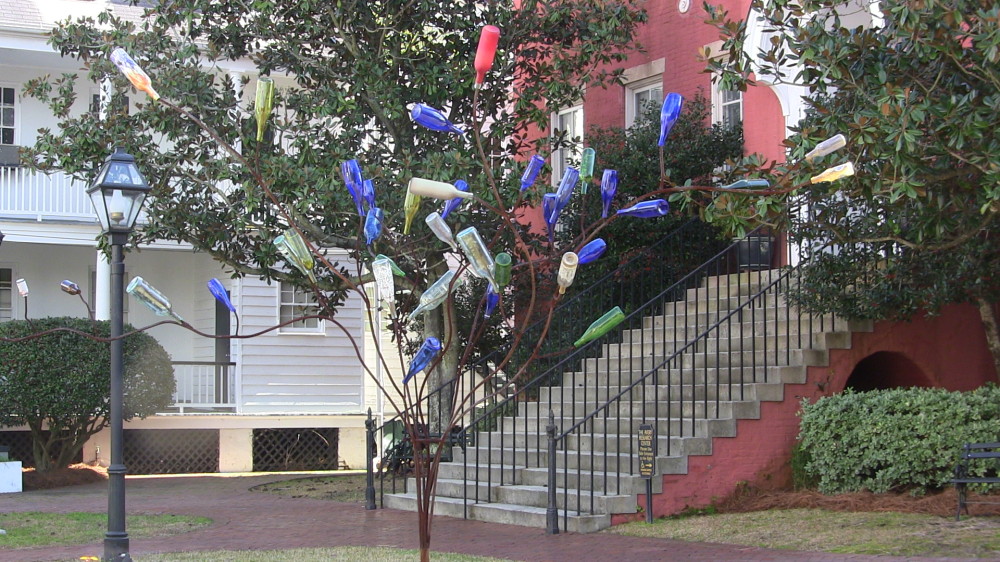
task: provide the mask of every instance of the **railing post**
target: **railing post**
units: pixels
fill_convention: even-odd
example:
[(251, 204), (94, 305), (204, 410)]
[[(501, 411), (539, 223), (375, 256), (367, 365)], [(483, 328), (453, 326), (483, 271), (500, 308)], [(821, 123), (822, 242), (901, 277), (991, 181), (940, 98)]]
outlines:
[(366, 510), (372, 510), (376, 509), (374, 481), (373, 463), (374, 457), (373, 452), (375, 449), (375, 423), (372, 417), (372, 412), (370, 407), (367, 413), (368, 416), (365, 422), (366, 430), (366, 450), (365, 454), (366, 460), (366, 488), (365, 492), (366, 502)]
[(555, 423), (553, 412), (550, 410), (549, 417), (549, 422), (546, 427), (546, 431), (548, 438), (548, 504), (546, 514), (546, 528), (547, 534), (559, 534), (556, 488), (556, 435), (557, 427)]

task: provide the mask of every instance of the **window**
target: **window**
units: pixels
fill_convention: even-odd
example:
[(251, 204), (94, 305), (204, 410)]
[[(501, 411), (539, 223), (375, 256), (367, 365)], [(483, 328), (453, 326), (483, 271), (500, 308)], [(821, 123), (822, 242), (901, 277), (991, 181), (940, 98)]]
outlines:
[(552, 156), (552, 166), (553, 170), (552, 185), (558, 185), (565, 170), (572, 162), (578, 160), (583, 146), (583, 106), (575, 106), (556, 113), (552, 115), (552, 136), (554, 143), (554, 150)]
[(6, 145), (8, 146), (16, 144), (16, 92), (14, 87), (0, 87), (0, 145)]
[[(127, 95), (119, 94), (111, 97), (109, 112), (121, 113), (127, 116), (130, 112), (130, 100)], [(93, 93), (91, 97), (91, 101), (89, 110), (92, 115), (99, 116), (101, 108), (101, 93)]]
[(13, 269), (6, 267), (0, 267), (0, 322), (12, 320), (14, 316), (13, 303), (14, 305), (13, 290)]
[(662, 77), (658, 76), (655, 78), (632, 84), (626, 85), (625, 112), (625, 124), (626, 128), (632, 127), (637, 117), (646, 109), (648, 105), (653, 104), (658, 107), (662, 104), (664, 97), (662, 83)]
[[(289, 283), (281, 282), (280, 287), (279, 323), (284, 323), (299, 317), (317, 314), (320, 310), (313, 294), (309, 291), (304, 290)], [(320, 333), (324, 331), (323, 323), (317, 318), (309, 318), (296, 321), (279, 329), (281, 333)]]
[(742, 107), (742, 93), (737, 90), (724, 90), (720, 89), (718, 80), (713, 80), (712, 95), (713, 119), (714, 123), (719, 123), (728, 128), (737, 127), (742, 125), (743, 108)]

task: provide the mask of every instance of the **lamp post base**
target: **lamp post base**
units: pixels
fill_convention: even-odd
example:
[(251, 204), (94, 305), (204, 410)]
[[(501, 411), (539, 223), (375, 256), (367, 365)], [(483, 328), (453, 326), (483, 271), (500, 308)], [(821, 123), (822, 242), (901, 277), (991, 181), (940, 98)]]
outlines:
[(129, 552), (129, 539), (127, 535), (123, 536), (112, 536), (114, 533), (107, 533), (104, 540), (104, 557), (102, 562), (132, 562)]

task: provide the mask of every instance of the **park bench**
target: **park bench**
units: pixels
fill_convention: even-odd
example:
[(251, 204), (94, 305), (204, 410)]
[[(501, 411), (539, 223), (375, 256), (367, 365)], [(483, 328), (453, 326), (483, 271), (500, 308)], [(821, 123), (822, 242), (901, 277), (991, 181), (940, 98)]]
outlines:
[[(994, 504), (999, 502), (976, 501), (971, 503), (967, 498), (967, 485), (972, 484), (1000, 484), (1000, 441), (990, 443), (968, 443), (964, 445), (958, 462), (955, 468), (955, 477), (950, 481), (955, 485), (958, 499), (956, 520), (960, 520), (962, 509), (968, 514), (968, 503)], [(985, 475), (973, 475), (972, 470), (974, 466), (987, 469)], [(982, 463), (989, 463), (985, 467)]]

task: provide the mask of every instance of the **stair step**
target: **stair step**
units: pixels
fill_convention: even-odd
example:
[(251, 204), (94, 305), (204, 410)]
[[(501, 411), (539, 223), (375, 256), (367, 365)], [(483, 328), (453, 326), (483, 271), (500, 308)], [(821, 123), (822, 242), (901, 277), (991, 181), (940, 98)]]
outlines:
[[(540, 528), (545, 528), (546, 524), (547, 508), (499, 503), (468, 503), (460, 499), (441, 497), (435, 497), (434, 514), (461, 518), (467, 514), (470, 519), (488, 522), (508, 524)], [(596, 532), (610, 526), (611, 519), (610, 514), (589, 514), (570, 511), (568, 518), (564, 519), (564, 512), (559, 510), (559, 525), (561, 530), (578, 533)], [(416, 495), (412, 493), (385, 495), (385, 507), (411, 511), (416, 511)]]
[[(636, 474), (601, 471), (580, 470), (557, 473), (557, 485), (578, 489), (593, 489), (604, 494), (628, 494), (633, 495), (645, 492), (646, 479)], [(521, 472), (521, 481), (527, 485), (547, 485), (548, 479), (548, 469), (543, 467), (524, 468)], [(662, 478), (653, 478), (651, 484), (654, 493), (662, 493)]]
[(688, 381), (695, 384), (651, 385), (652, 379), (629, 388), (617, 385), (587, 385), (550, 387), (540, 389), (538, 403), (543, 404), (566, 401), (583, 402), (596, 405), (600, 405), (611, 399), (628, 400), (656, 400), (663, 401), (686, 400), (702, 400), (745, 401), (749, 400), (780, 401), (784, 398), (784, 385), (780, 383), (749, 383), (743, 384), (720, 381), (712, 383), (701, 383), (699, 373), (692, 373)]
[(607, 343), (601, 346), (601, 355), (607, 359), (622, 358), (631, 358), (644, 356), (667, 357), (679, 351), (692, 353), (742, 352), (772, 350), (799, 349), (804, 348), (823, 349), (850, 348), (852, 332), (818, 332), (811, 335), (772, 336), (755, 334), (748, 331), (742, 335), (738, 332), (731, 337), (713, 331), (706, 337), (690, 342), (683, 339), (683, 334), (660, 331), (657, 338), (650, 329), (637, 335), (633, 332), (627, 340), (617, 343)]
[[(548, 461), (548, 450), (518, 448), (501, 450), (496, 448), (488, 449), (484, 447), (468, 447), (465, 452), (455, 451), (453, 463), (469, 466), (477, 464), (491, 464), (495, 463), (519, 468), (524, 467), (545, 467)], [(579, 451), (557, 451), (556, 459), (557, 467), (593, 471), (600, 471), (638, 473), (638, 455), (604, 453), (593, 455)], [(688, 457), (675, 454), (670, 456), (656, 456), (654, 463), (657, 474), (687, 474)], [(516, 481), (516, 475), (509, 478)]]
[[(490, 502), (540, 507), (544, 508), (548, 506), (548, 485), (532, 485), (528, 484), (496, 486), (488, 487), (480, 483), (478, 491), (473, 489), (474, 483), (467, 485), (463, 480), (439, 478), (436, 484), (436, 493), (438, 497), (461, 498), (467, 494), (470, 500), (477, 502)], [(560, 509), (569, 509), (573, 511), (584, 511), (590, 513), (634, 513), (636, 505), (634, 494), (606, 494), (573, 488), (560, 488), (556, 487), (556, 506)], [(412, 478), (407, 485), (407, 489), (414, 489), (415, 483)]]
[[(795, 311), (787, 304), (785, 295), (769, 293), (759, 296), (749, 303), (746, 298), (751, 295), (734, 292), (728, 295), (725, 290), (720, 294), (713, 290), (706, 293), (705, 288), (695, 290), (691, 289), (687, 290), (688, 300), (664, 302), (662, 315), (667, 315), (712, 312), (723, 312), (722, 317), (727, 312), (743, 308), (747, 310), (752, 309), (767, 309), (773, 312), (788, 309), (790, 315), (797, 315), (799, 311)], [(781, 312), (781, 316), (785, 317), (785, 312)]]
[[(635, 454), (637, 450), (635, 434), (631, 433), (622, 434), (616, 433), (599, 434), (594, 433), (567, 435), (565, 448), (572, 451), (605, 451)], [(489, 448), (504, 447), (547, 449), (548, 444), (546, 433), (511, 433), (492, 432), (476, 434), (475, 444)], [(657, 451), (686, 454), (707, 455), (712, 453), (712, 438), (707, 436), (693, 437), (657, 436)]]
[[(669, 435), (695, 437), (731, 437), (736, 435), (736, 419), (696, 419), (676, 418), (662, 419), (655, 423), (655, 430), (658, 435)], [(641, 424), (646, 423), (643, 419), (596, 418), (589, 422), (589, 431), (600, 434), (635, 434)], [(547, 412), (542, 418), (536, 416), (528, 417), (523, 415), (516, 418), (504, 418), (500, 424), (505, 432), (543, 431), (548, 422)], [(568, 428), (560, 417), (556, 417), (556, 425)]]
[[(663, 402), (654, 401), (630, 401), (611, 403), (598, 414), (599, 417), (650, 417), (657, 413), (661, 416), (667, 416), (751, 419), (759, 418), (760, 403), (754, 400), (738, 401), (695, 400)], [(526, 416), (536, 416), (540, 412), (546, 416), (551, 412), (557, 417), (567, 417), (570, 413), (574, 419), (580, 420), (594, 411), (599, 404), (592, 402), (570, 402), (546, 404), (536, 403), (524, 404)]]
[(590, 358), (583, 360), (579, 370), (587, 372), (602, 372), (624, 370), (650, 370), (654, 368), (667, 369), (682, 369), (724, 367), (724, 368), (781, 366), (803, 364), (814, 366), (822, 366), (828, 364), (828, 350), (820, 349), (779, 349), (767, 348), (756, 350), (706, 353), (702, 352), (684, 353), (677, 355), (664, 355), (618, 358)]
[[(717, 384), (766, 383), (800, 384), (805, 382), (806, 367), (801, 365), (791, 365), (783, 366), (774, 365), (765, 367), (756, 366), (752, 368), (725, 367), (725, 368), (704, 367), (697, 369), (675, 369), (661, 370), (656, 376), (656, 382), (662, 384), (691, 384), (693, 380), (702, 384), (713, 385)], [(562, 387), (581, 387), (586, 386), (592, 388), (610, 384), (620, 388), (630, 385), (646, 376), (649, 370), (629, 370), (621, 369), (610, 373), (580, 372), (571, 372), (563, 375)], [(654, 376), (650, 375), (646, 384), (652, 384)]]
[(708, 327), (719, 323), (718, 329), (725, 335), (742, 331), (746, 333), (776, 334), (797, 333), (801, 331), (805, 333), (829, 331), (843, 331), (860, 332), (871, 331), (873, 324), (869, 321), (849, 321), (829, 316), (819, 316), (787, 314), (783, 311), (749, 309), (728, 318), (719, 324), (720, 316), (717, 312), (701, 311), (682, 314), (657, 314), (643, 317), (641, 328), (648, 330), (652, 329), (687, 330), (690, 335), (696, 335)]

